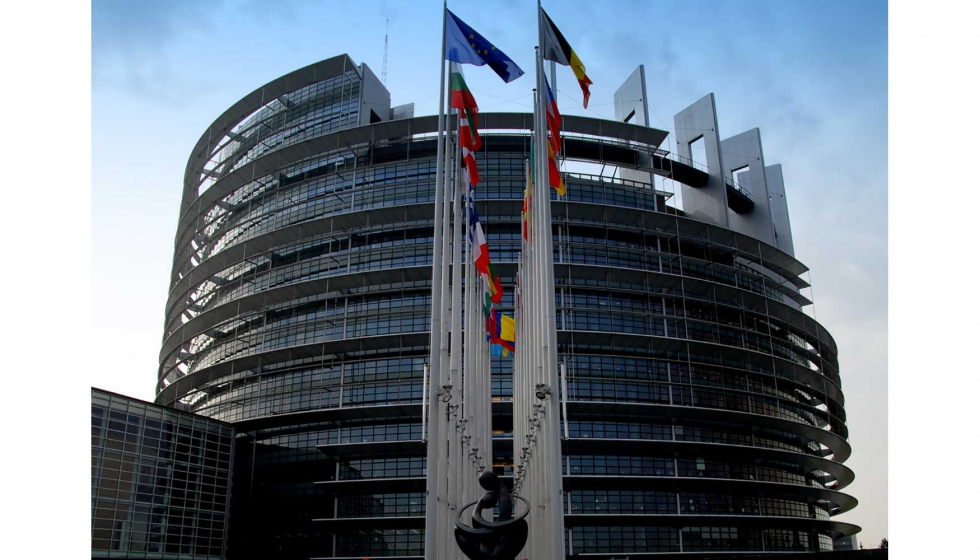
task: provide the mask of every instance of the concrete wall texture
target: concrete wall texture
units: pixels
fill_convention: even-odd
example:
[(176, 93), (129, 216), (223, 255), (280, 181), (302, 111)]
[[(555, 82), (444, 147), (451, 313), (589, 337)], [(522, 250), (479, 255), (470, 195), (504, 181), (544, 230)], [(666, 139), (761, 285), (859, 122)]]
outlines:
[(730, 228), (741, 233), (745, 233), (771, 245), (775, 245), (775, 237), (769, 203), (769, 194), (766, 184), (765, 165), (759, 128), (754, 128), (721, 141), (721, 151), (725, 177), (734, 178), (733, 171), (749, 166), (747, 172), (739, 174), (738, 185), (750, 193), (755, 206), (749, 213), (737, 213), (729, 209), (728, 214)]
[(724, 227), (729, 226), (729, 216), (726, 191), (722, 171), (721, 143), (718, 131), (716, 107), (713, 93), (710, 93), (674, 116), (675, 134), (678, 155), (683, 158), (692, 159), (691, 144), (703, 137), (707, 170), (709, 177), (707, 184), (702, 187), (681, 186), (682, 197), (685, 213), (693, 218)]

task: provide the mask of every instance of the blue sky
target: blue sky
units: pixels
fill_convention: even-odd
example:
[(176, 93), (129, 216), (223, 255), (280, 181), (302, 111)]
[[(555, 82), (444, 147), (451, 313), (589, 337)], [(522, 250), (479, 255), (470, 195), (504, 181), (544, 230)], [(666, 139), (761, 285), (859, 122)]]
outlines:
[[(888, 47), (887, 6), (884, 1), (742, 1), (732, 2), (545, 2), (545, 7), (583, 60), (594, 83), (589, 111), (582, 110), (578, 87), (568, 69), (558, 68), (558, 102), (562, 113), (612, 118), (612, 93), (639, 63), (645, 65), (653, 126), (672, 131), (673, 115), (708, 92), (715, 92), (722, 139), (755, 127), (761, 128), (766, 164), (782, 163), (797, 257), (810, 267), (816, 316), (837, 339), (854, 454), (847, 464), (857, 472), (856, 482), (847, 490), (862, 502), (856, 510), (839, 518), (865, 527), (859, 538), (870, 548), (887, 534), (887, 262)], [(94, 291), (94, 385), (148, 400), (152, 397), (184, 167), (191, 148), (214, 118), (251, 90), (291, 70), (344, 52), (381, 74), (385, 20), (389, 20), (388, 86), (394, 105), (415, 102), (417, 115), (436, 112), (441, 15), (439, 2), (250, 0), (141, 2), (94, 0), (92, 7), (92, 268)], [(535, 37), (533, 1), (467, 2), (456, 0), (449, 8), (531, 72)], [(471, 69), (466, 77), (483, 111), (530, 111), (531, 74), (505, 85), (491, 71)], [(104, 358), (110, 345), (116, 353), (112, 361)]]

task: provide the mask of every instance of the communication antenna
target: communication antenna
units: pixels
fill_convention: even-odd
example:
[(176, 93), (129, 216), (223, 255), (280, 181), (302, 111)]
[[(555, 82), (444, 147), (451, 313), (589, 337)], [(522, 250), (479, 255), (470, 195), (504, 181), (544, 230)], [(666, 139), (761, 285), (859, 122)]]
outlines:
[(387, 69), (388, 49), (388, 19), (386, 19), (386, 30), (384, 48), (383, 62), (382, 67), (382, 83), (386, 86)]

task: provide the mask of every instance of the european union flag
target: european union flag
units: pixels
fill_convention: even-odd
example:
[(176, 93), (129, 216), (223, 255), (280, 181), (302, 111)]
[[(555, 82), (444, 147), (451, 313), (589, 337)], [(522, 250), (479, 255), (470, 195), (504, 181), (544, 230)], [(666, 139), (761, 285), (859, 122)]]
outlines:
[(446, 46), (445, 59), (462, 64), (470, 64), (478, 66), (489, 65), (506, 84), (525, 74), (515, 62), (447, 9), (447, 15), (445, 29), (445, 38)]

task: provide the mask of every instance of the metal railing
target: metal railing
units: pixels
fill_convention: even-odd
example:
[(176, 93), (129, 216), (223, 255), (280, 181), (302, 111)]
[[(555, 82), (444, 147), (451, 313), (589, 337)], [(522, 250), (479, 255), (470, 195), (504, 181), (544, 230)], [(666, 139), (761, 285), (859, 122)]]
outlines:
[(724, 177), (724, 181), (726, 185), (731, 187), (741, 194), (748, 198), (749, 200), (753, 200), (751, 193), (742, 187), (733, 179), (726, 176)]

